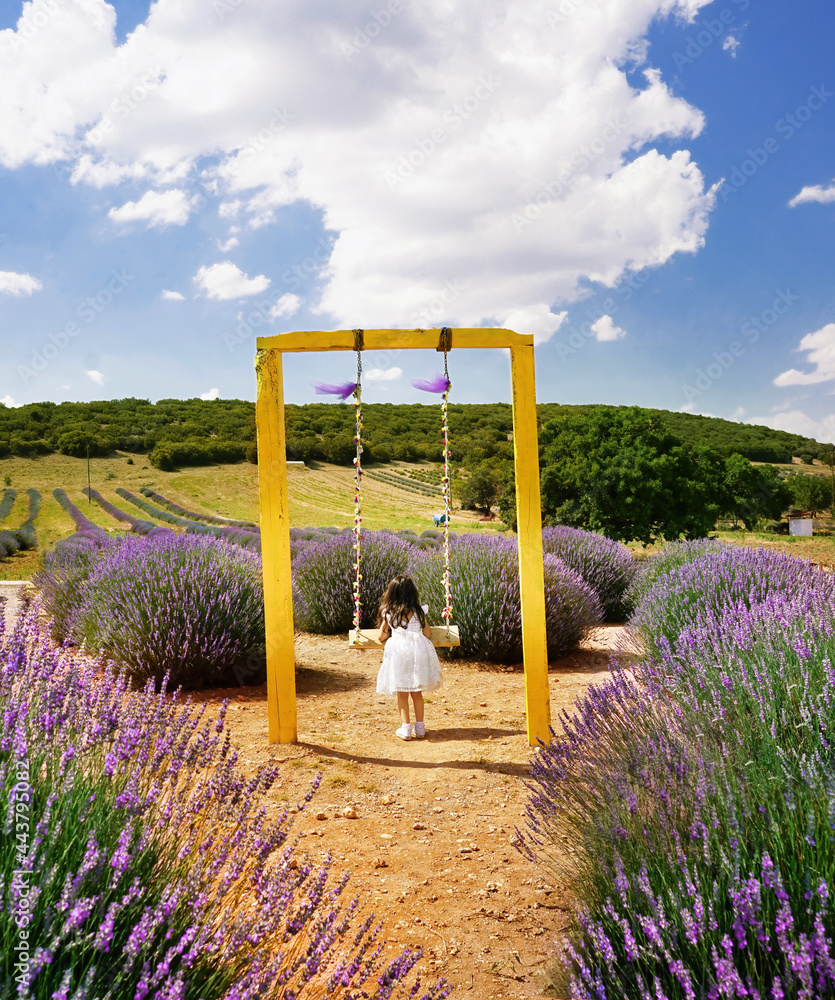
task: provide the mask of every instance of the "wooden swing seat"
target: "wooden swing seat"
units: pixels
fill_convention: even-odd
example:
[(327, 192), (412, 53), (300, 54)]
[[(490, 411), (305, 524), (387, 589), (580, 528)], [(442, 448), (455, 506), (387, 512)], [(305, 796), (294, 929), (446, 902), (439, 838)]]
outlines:
[[(348, 640), (349, 648), (360, 650), (383, 648), (384, 644), (380, 640), (380, 629), (362, 629), (357, 639), (357, 630), (350, 630)], [(431, 640), (434, 647), (456, 647), (460, 645), (459, 630), (457, 624), (448, 626), (431, 626), (432, 636)]]

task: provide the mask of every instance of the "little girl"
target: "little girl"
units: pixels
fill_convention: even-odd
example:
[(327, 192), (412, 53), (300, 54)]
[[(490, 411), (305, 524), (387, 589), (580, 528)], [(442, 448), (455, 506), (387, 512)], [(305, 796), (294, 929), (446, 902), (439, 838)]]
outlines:
[(442, 682), (441, 668), (436, 651), (431, 642), (431, 630), (426, 621), (427, 605), (420, 606), (417, 588), (409, 575), (398, 575), (389, 584), (382, 598), (377, 623), (381, 629), (380, 637), (384, 644), (384, 656), (377, 680), (377, 693), (397, 696), (401, 725), (394, 734), (404, 741), (413, 738), (410, 720), (409, 697), (411, 693), (415, 715), (414, 736), (422, 739), (425, 735), (423, 692), (439, 687)]

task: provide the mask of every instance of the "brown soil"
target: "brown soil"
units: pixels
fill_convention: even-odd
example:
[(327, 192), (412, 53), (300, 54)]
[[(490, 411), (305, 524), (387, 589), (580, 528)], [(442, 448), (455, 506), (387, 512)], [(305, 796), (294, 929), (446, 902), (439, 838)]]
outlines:
[[(299, 743), (290, 745), (268, 745), (266, 686), (205, 693), (211, 711), (230, 697), (230, 728), (244, 767), (253, 770), (270, 760), (282, 762), (282, 777), (269, 796), (273, 814), (302, 800), (315, 774), (322, 773), (322, 786), (309, 806), (293, 818), (300, 849), (316, 860), (331, 852), (336, 872), (350, 872), (349, 890), (384, 922), (386, 939), (393, 954), (408, 945), (424, 949), (425, 980), (440, 975), (456, 986), (455, 995), (478, 999), (539, 997), (546, 985), (545, 966), (552, 960), (557, 933), (567, 925), (570, 901), (549, 880), (549, 872), (527, 862), (514, 846), (517, 827), (523, 826), (527, 793), (525, 785), (532, 753), (525, 734), (523, 673), (469, 662), (444, 663), (444, 687), (426, 697), (427, 739), (402, 742), (393, 735), (398, 721), (394, 700), (375, 694), (375, 679), (383, 653), (349, 651), (342, 637), (317, 637), (300, 634), (296, 637)], [(617, 644), (619, 628), (605, 627), (579, 650), (550, 665), (550, 689), (552, 720), (592, 684), (608, 677), (609, 656)]]

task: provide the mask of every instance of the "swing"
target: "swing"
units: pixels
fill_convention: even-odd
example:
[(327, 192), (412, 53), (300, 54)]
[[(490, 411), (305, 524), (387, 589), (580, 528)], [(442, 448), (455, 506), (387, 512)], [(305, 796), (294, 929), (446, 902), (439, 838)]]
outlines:
[[(360, 650), (384, 647), (380, 637), (380, 629), (361, 629), (361, 609), (362, 517), (361, 498), (362, 418), (361, 395), (363, 330), (354, 330), (354, 346), (357, 356), (357, 382), (338, 385), (314, 384), (317, 392), (338, 395), (344, 400), (350, 395), (354, 395), (356, 457), (352, 460), (355, 467), (354, 522), (355, 579), (353, 587), (354, 603), (353, 628), (349, 631), (348, 642), (349, 648)], [(461, 645), (458, 626), (451, 624), (452, 612), (449, 559), (449, 524), (451, 508), (451, 487), (449, 461), (450, 457), (448, 431), (448, 396), (451, 386), (447, 365), (447, 355), (451, 347), (451, 330), (443, 327), (437, 350), (444, 352), (444, 376), (438, 374), (433, 381), (414, 380), (412, 384), (421, 390), (442, 393), (442, 417), (444, 472), (442, 483), (444, 503), (444, 546), (444, 593), (443, 626), (431, 626), (433, 647), (453, 647)]]

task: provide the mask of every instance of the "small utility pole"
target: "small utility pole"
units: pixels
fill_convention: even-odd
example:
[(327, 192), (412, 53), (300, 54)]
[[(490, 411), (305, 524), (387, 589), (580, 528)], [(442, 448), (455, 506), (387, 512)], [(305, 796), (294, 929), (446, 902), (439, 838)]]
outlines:
[(830, 456), (831, 479), (832, 499), (831, 515), (835, 518), (835, 444), (833, 444)]
[(88, 439), (86, 448), (87, 452), (87, 467), (88, 489), (88, 503), (91, 507), (92, 503), (91, 492), (90, 456), (90, 444)]

